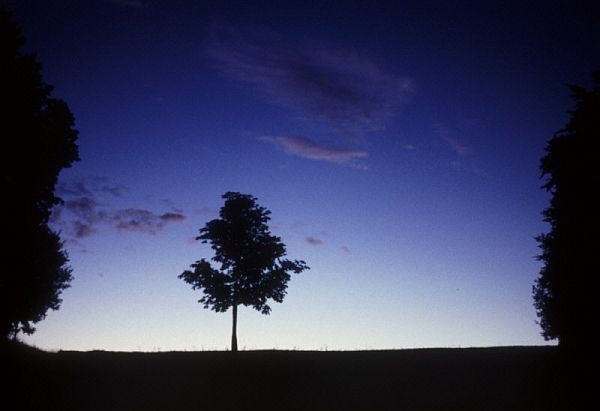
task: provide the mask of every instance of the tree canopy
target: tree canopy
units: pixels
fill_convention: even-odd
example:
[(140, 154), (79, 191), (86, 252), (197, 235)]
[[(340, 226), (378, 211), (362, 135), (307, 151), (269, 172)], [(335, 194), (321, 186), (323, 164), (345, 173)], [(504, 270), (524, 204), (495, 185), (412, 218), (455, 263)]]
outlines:
[(226, 201), (220, 212), (220, 218), (211, 220), (200, 231), (200, 235), (196, 239), (210, 244), (215, 254), (212, 261), (218, 264), (215, 269), (208, 260), (202, 259), (191, 265), (192, 270), (186, 270), (178, 277), (191, 284), (193, 289), (203, 290), (203, 297), (198, 301), (205, 306), (221, 313), (233, 307), (234, 323), (232, 341), (232, 350), (237, 350), (236, 326), (238, 305), (250, 306), (264, 314), (269, 314), (271, 310), (268, 301), (282, 302), (287, 292), (287, 284), (291, 277), (289, 273), (299, 273), (308, 268), (304, 261), (285, 259), (286, 249), (280, 238), (271, 234), (267, 224), (270, 219), (270, 211), (258, 205), (256, 197), (235, 192), (227, 192), (222, 196)]
[(1, 248), (3, 267), (0, 277), (0, 332), (5, 336), (14, 336), (20, 331), (31, 335), (35, 329), (33, 325), (44, 318), (48, 309), (58, 309), (61, 302), (59, 297), (62, 290), (68, 287), (71, 277), (71, 269), (67, 266), (68, 259), (59, 236), (48, 227), (51, 208), (62, 201), (54, 193), (59, 172), (78, 160), (77, 131), (74, 127), (74, 118), (66, 103), (62, 100), (50, 97), (53, 87), (44, 82), (41, 72), (41, 66), (34, 55), (21, 51), (25, 41), (9, 12), (0, 8), (0, 92), (1, 133), (3, 137), (3, 147), (0, 161), (3, 197), (0, 207), (3, 232), (6, 238)]
[(589, 339), (589, 327), (595, 319), (590, 308), (595, 296), (594, 279), (600, 272), (597, 256), (599, 242), (596, 237), (600, 231), (600, 169), (598, 161), (600, 157), (600, 70), (593, 74), (594, 85), (590, 91), (578, 86), (570, 86), (576, 104), (568, 124), (549, 140), (545, 154), (541, 160), (540, 168), (545, 181), (543, 188), (551, 194), (550, 206), (543, 211), (544, 221), (550, 224), (550, 231), (536, 237), (542, 252), (539, 259), (544, 263), (533, 288), (534, 303), (542, 330), (542, 335), (548, 340), (558, 339), (561, 346), (579, 347)]

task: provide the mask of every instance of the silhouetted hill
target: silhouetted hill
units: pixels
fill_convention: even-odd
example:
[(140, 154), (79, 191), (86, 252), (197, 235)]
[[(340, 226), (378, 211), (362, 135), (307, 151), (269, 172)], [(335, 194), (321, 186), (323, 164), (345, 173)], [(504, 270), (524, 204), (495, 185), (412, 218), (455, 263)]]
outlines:
[(10, 388), (21, 405), (18, 409), (69, 410), (390, 410), (549, 410), (570, 409), (561, 406), (558, 354), (556, 347), (504, 347), (498, 348), (442, 349), (341, 352), (263, 351), (237, 352), (168, 352), (164, 353), (80, 352), (41, 353), (22, 350), (10, 357), (8, 371), (13, 377)]
[(3, 362), (8, 360), (10, 357), (14, 360), (17, 358), (24, 359), (31, 359), (36, 357), (40, 357), (47, 356), (49, 353), (32, 346), (30, 346), (19, 341), (5, 338), (0, 338), (0, 358)]

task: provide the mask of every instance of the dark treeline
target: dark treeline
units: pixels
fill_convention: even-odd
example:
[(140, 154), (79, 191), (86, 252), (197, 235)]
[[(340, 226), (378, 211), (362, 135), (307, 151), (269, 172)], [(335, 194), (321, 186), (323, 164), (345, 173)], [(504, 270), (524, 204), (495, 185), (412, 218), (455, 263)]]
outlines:
[(0, 8), (0, 132), (2, 136), (1, 165), (2, 199), (0, 203), (0, 219), (5, 240), (1, 246), (3, 266), (0, 275), (0, 332), (3, 337), (14, 337), (20, 332), (30, 334), (34, 332), (34, 324), (44, 319), (49, 309), (58, 309), (61, 303), (60, 294), (68, 286), (72, 277), (67, 255), (58, 234), (49, 228), (48, 223), (52, 207), (62, 202), (54, 193), (58, 176), (61, 170), (79, 160), (76, 141), (78, 134), (74, 127), (74, 118), (65, 102), (51, 97), (52, 87), (43, 81), (40, 64), (34, 55), (22, 52), (25, 40), (8, 11)]
[(569, 123), (549, 141), (540, 168), (545, 180), (544, 187), (551, 195), (550, 206), (543, 211), (544, 221), (550, 224), (550, 231), (537, 237), (542, 252), (539, 258), (544, 264), (535, 285), (533, 295), (543, 336), (548, 340), (558, 339), (561, 347), (573, 354), (591, 349), (590, 327), (595, 320), (594, 310), (595, 291), (594, 280), (600, 272), (600, 264), (596, 256), (600, 242), (596, 237), (600, 231), (600, 169), (598, 162), (600, 155), (600, 69), (593, 74), (594, 85), (590, 91), (576, 85), (571, 87), (575, 105)]

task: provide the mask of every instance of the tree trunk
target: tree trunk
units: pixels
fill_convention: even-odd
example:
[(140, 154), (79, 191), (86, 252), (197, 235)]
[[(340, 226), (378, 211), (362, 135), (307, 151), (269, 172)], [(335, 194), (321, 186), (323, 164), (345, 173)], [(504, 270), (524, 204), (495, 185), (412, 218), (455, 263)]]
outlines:
[(234, 304), (232, 307), (233, 320), (232, 335), (231, 346), (231, 350), (232, 352), (236, 352), (238, 351), (237, 342), (237, 304)]

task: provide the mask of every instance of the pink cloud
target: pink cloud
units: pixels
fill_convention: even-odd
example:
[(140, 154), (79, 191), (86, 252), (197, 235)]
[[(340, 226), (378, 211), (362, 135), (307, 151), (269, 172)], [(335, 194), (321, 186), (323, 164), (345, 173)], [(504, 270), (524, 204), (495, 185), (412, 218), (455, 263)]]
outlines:
[(313, 141), (307, 138), (298, 136), (280, 136), (278, 137), (263, 137), (261, 140), (269, 142), (283, 149), (286, 153), (311, 160), (332, 162), (338, 164), (344, 164), (358, 166), (356, 159), (364, 158), (368, 156), (367, 152), (325, 145)]

